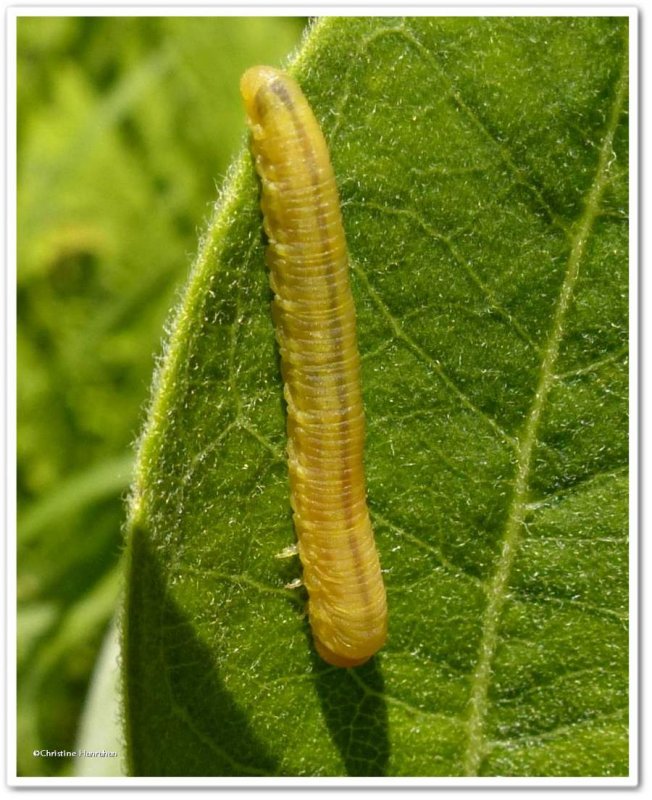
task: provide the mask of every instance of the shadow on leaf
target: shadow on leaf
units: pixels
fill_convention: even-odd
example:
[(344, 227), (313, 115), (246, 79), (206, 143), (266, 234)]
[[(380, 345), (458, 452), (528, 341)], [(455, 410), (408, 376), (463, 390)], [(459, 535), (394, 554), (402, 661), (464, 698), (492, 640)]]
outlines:
[(334, 742), (340, 753), (349, 776), (385, 776), (389, 755), (387, 708), (383, 695), (384, 683), (377, 656), (362, 666), (354, 669), (343, 669), (331, 667), (314, 653), (314, 669), (317, 674), (316, 686), (327, 726)]
[[(245, 714), (221, 681), (215, 667), (214, 655), (195, 635), (192, 626), (168, 596), (160, 567), (143, 528), (134, 527), (130, 545), (131, 573), (139, 578), (130, 582), (125, 619), (123, 623), (124, 641), (123, 668), (126, 676), (124, 693), (130, 774), (134, 776), (248, 776), (277, 774), (277, 761), (251, 731)], [(151, 740), (151, 731), (155, 719), (158, 736), (156, 747)]]

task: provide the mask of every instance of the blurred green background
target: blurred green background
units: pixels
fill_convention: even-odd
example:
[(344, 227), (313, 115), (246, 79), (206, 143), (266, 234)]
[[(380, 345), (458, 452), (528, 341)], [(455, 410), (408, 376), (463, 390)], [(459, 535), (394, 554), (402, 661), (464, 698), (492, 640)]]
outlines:
[(253, 63), (281, 64), (298, 43), (307, 20), (295, 18), (22, 17), (17, 23), (18, 173), (18, 390), (18, 772), (23, 775), (74, 775), (76, 763), (67, 758), (34, 758), (33, 749), (74, 749), (95, 661), (119, 600), (124, 497), (128, 489), (134, 442), (144, 419), (151, 377), (169, 312), (183, 286), (202, 232), (231, 159), (244, 141), (244, 117), (238, 91), (239, 75)]

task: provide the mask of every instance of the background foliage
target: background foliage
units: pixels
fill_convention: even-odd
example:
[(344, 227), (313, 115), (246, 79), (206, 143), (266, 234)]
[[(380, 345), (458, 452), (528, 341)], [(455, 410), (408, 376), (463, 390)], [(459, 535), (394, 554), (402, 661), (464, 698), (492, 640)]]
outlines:
[(304, 23), (297, 19), (31, 17), (18, 19), (18, 322), (19, 684), (18, 725), (19, 773), (26, 775), (67, 774), (74, 766), (65, 759), (33, 759), (34, 748), (72, 749), (92, 667), (117, 600), (124, 510), (122, 497), (129, 483), (133, 442), (137, 434), (166, 315), (186, 275), (200, 232), (244, 129), (237, 84), (242, 70), (256, 62), (277, 62), (294, 47)]
[(314, 655), (300, 596), (282, 588), (299, 567), (273, 558), (292, 538), (285, 459), (282, 393), (272, 331), (256, 183), (248, 154), (239, 159), (222, 206), (210, 223), (168, 342), (141, 445), (131, 506), (128, 593), (123, 629), (126, 714), (131, 770), (138, 775), (626, 775), (628, 770), (627, 625), (627, 282), (627, 20), (614, 18), (524, 18), (330, 19), (315, 27), (295, 67), (331, 144), (352, 259), (368, 427), (369, 499), (389, 591), (390, 641), (377, 658), (358, 670), (331, 669)]

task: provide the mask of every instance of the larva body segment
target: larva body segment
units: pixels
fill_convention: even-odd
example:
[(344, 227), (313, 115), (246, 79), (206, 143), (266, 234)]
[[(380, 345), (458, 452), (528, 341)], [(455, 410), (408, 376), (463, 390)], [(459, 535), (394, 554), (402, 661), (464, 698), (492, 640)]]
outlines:
[(242, 76), (241, 87), (252, 135), (252, 148), (262, 185), (261, 203), (268, 244), (266, 255), (274, 297), (272, 311), (279, 346), (287, 412), (288, 448), (291, 497), (304, 583), (309, 595), (309, 616), (317, 652), (331, 665), (350, 667), (364, 663), (385, 643), (387, 628), (386, 596), (367, 506), (363, 461), (364, 429), (354, 308), (349, 281), (349, 265), (338, 195), (326, 143), (313, 113), (297, 83), (286, 74), (269, 67), (253, 67)]

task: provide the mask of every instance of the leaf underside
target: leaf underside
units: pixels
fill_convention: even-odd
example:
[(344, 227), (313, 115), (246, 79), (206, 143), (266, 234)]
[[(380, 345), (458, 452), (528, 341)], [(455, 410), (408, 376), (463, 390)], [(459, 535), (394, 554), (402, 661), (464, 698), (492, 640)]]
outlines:
[(627, 18), (459, 18), (324, 18), (312, 29), (293, 67), (329, 140), (342, 201), (357, 311), (367, 429), (366, 453), (369, 502), (386, 581), (390, 614), (389, 644), (373, 661), (353, 671), (329, 667), (314, 654), (302, 593), (283, 586), (301, 573), (298, 561), (273, 557), (293, 541), (285, 447), (285, 411), (272, 323), (257, 186), (248, 151), (244, 151), (206, 233), (157, 376), (148, 422), (141, 441), (128, 530), (129, 571), (123, 628), (126, 731), (133, 775), (223, 776), (619, 776), (628, 775), (628, 291)]

